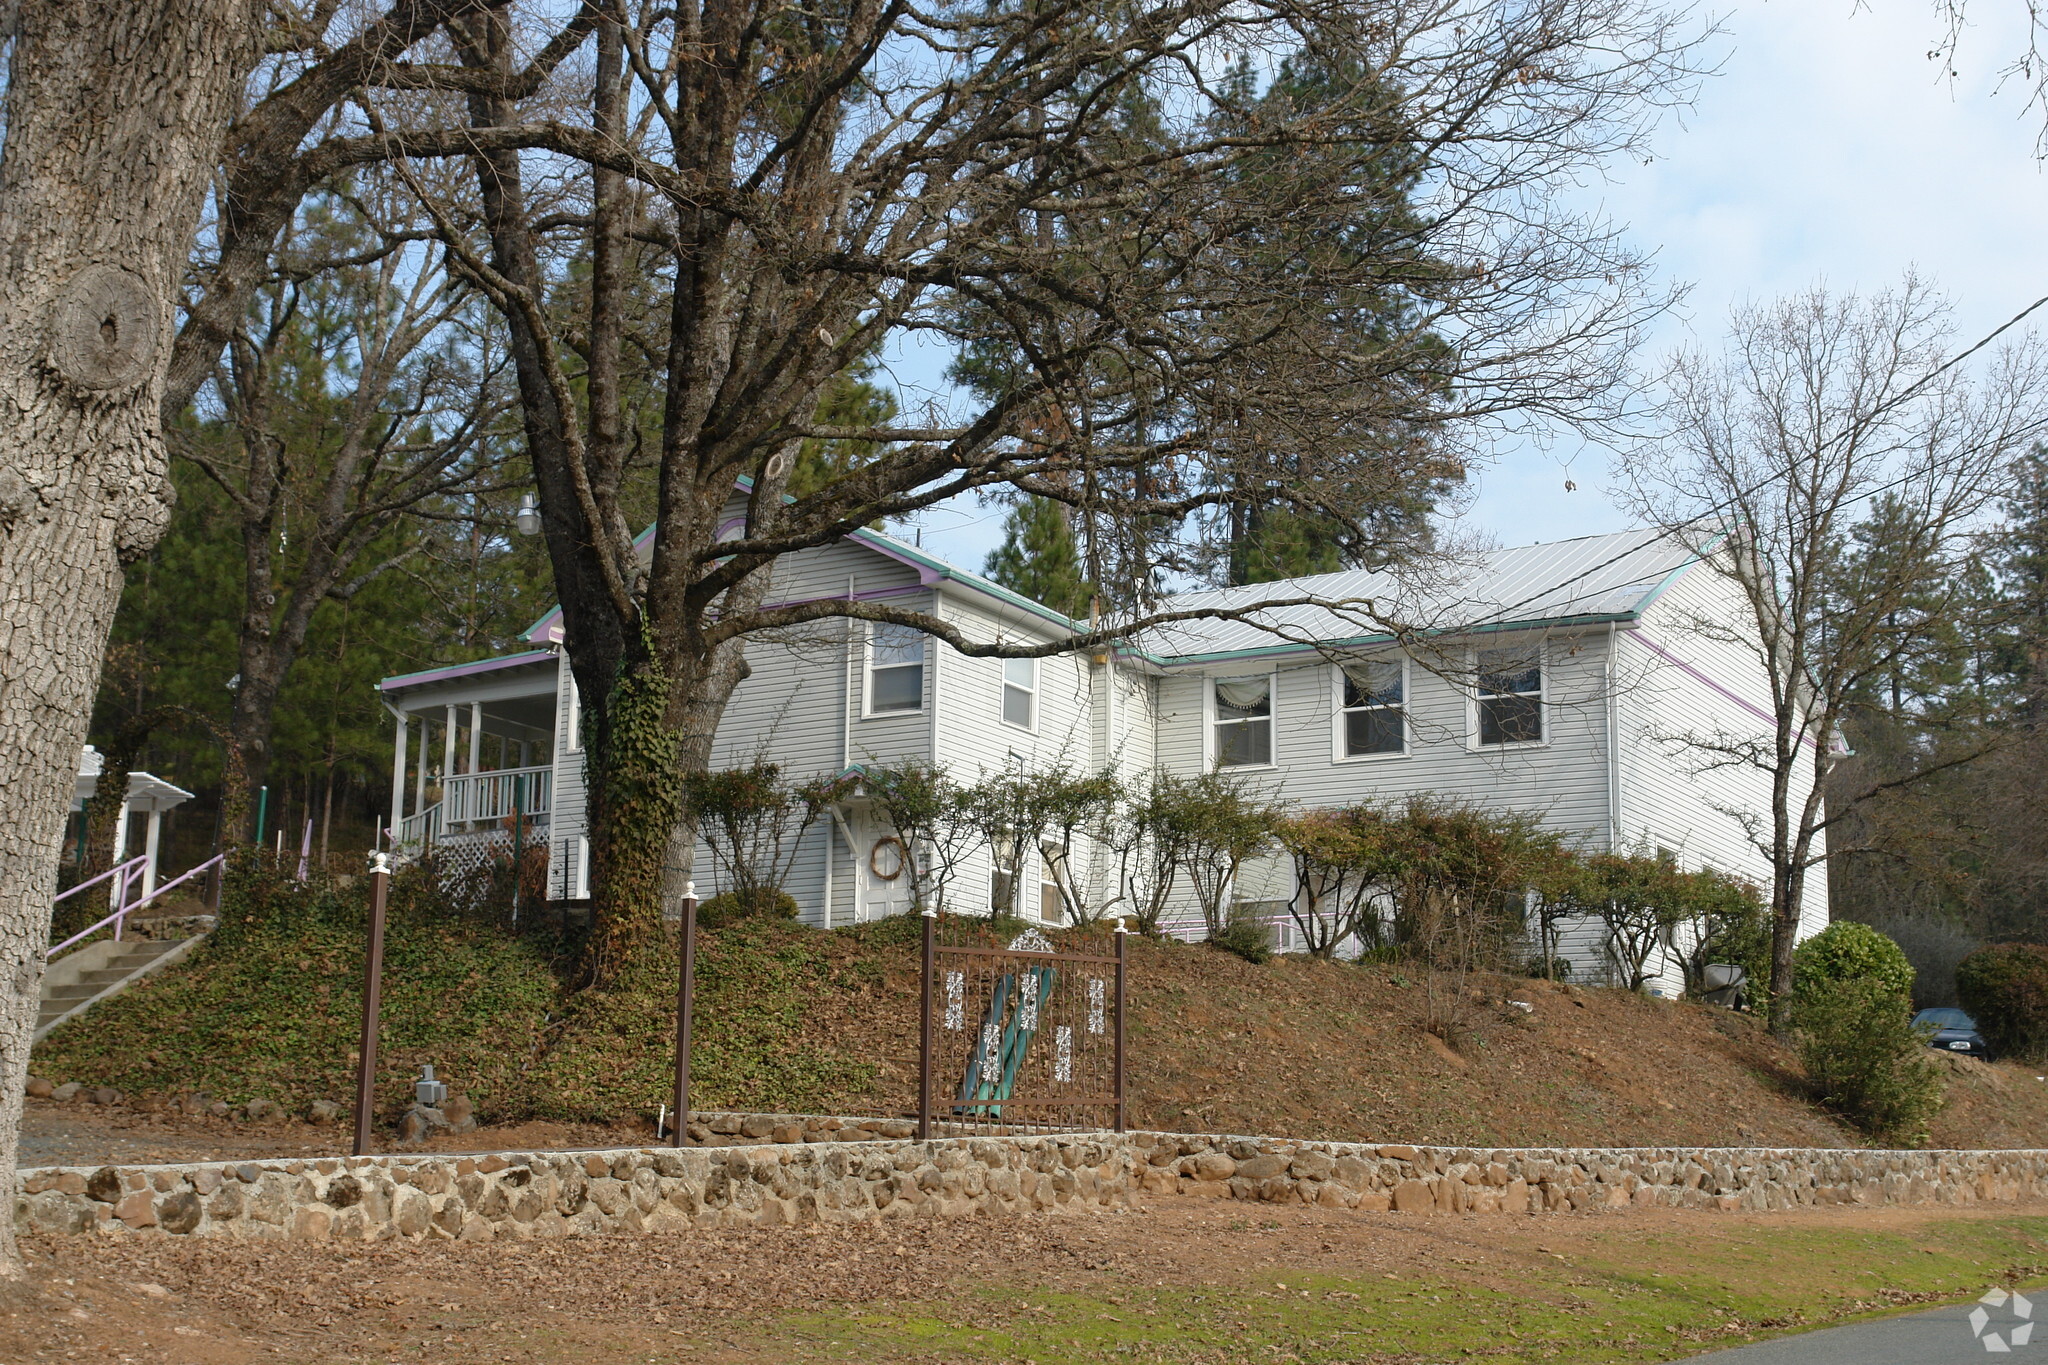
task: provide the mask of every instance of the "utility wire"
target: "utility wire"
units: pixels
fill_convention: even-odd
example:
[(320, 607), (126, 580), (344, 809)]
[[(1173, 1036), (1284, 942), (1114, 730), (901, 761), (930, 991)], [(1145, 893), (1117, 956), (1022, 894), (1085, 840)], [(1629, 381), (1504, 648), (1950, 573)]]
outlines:
[[(2048, 295), (2044, 295), (1964, 350), (1948, 359), (1870, 413), (1873, 420), (1902, 404), (1921, 389), (1984, 348), (2048, 304)], [(1571, 576), (1504, 607), (1470, 624), (1479, 625), (1494, 621), (1587, 578), (1654, 543), (1654, 539), (1630, 547)], [(1738, 491), (1681, 525), (1698, 524), (1733, 508), (1774, 481), (1789, 476), (1789, 471), (1775, 472)], [(1917, 475), (1907, 474), (1847, 498), (1842, 505), (1851, 505), (1895, 488)], [(1655, 539), (1677, 530), (1680, 526), (1657, 527)]]

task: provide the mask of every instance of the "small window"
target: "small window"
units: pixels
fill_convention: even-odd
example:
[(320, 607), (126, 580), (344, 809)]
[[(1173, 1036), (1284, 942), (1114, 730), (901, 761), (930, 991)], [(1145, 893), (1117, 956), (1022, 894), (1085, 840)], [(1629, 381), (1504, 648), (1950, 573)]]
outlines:
[(1382, 754), (1398, 754), (1405, 751), (1405, 685), (1403, 664), (1397, 660), (1362, 660), (1344, 663), (1340, 668), (1342, 695), (1343, 755), (1349, 757)]
[(1029, 730), (1035, 728), (1035, 704), (1037, 660), (1027, 659), (1005, 659), (1003, 668), (1002, 717), (1005, 723)]
[(871, 633), (868, 708), (870, 713), (907, 712), (921, 710), (923, 701), (925, 636), (913, 628), (890, 624), (876, 624)]
[(564, 752), (579, 752), (584, 748), (580, 729), (581, 715), (580, 694), (572, 674), (568, 679), (568, 698), (566, 732), (564, 739)]
[(1482, 747), (1542, 742), (1543, 738), (1542, 677), (1540, 653), (1533, 649), (1482, 650), (1477, 654), (1478, 712), (1478, 742)]
[(997, 915), (1010, 915), (1016, 912), (1017, 888), (1016, 866), (1017, 860), (1017, 841), (1006, 834), (991, 843), (990, 911)]
[(1056, 852), (1049, 848), (1041, 851), (1041, 869), (1039, 893), (1039, 916), (1046, 923), (1058, 924), (1064, 921), (1064, 903), (1055, 874)]
[(1272, 734), (1271, 675), (1217, 679), (1213, 682), (1215, 710), (1215, 752), (1217, 767), (1268, 765), (1272, 763)]

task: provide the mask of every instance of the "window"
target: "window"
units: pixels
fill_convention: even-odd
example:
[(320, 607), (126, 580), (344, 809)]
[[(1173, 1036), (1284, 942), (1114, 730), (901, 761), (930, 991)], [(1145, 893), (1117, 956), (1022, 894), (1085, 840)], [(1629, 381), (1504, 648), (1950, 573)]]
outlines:
[(1037, 660), (1027, 659), (1005, 659), (1003, 666), (1002, 717), (1005, 723), (1029, 730), (1035, 728), (1035, 703)]
[(565, 752), (579, 752), (584, 748), (580, 730), (581, 716), (580, 694), (572, 674), (568, 679), (567, 717), (563, 748)]
[(1542, 742), (1543, 738), (1542, 673), (1539, 648), (1531, 647), (1519, 649), (1479, 650), (1477, 657), (1477, 741), (1482, 747)]
[(1041, 849), (1040, 863), (1041, 867), (1039, 895), (1039, 918), (1047, 923), (1058, 924), (1064, 921), (1064, 903), (1055, 874), (1055, 861), (1058, 855), (1054, 849)]
[(1273, 761), (1271, 675), (1248, 676), (1213, 680), (1215, 748), (1215, 760), (1218, 767), (1270, 765)]
[(922, 709), (924, 686), (924, 635), (913, 628), (890, 624), (875, 624), (870, 639), (868, 710), (870, 714), (916, 711)]
[(990, 911), (997, 915), (1010, 915), (1016, 913), (1017, 887), (1016, 866), (1018, 859), (1017, 839), (1005, 834), (991, 842)]
[(1341, 691), (1341, 755), (1347, 757), (1404, 753), (1405, 749), (1405, 664), (1399, 660), (1361, 660), (1343, 663), (1339, 668)]

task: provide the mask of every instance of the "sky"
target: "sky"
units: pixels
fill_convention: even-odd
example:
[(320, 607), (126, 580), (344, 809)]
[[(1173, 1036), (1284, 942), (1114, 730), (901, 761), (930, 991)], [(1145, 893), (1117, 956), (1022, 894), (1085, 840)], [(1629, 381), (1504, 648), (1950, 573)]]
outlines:
[[(1813, 286), (1875, 291), (1914, 268), (1952, 297), (1960, 347), (2048, 293), (2048, 168), (2036, 155), (2041, 119), (2018, 87), (2000, 88), (1999, 70), (2024, 49), (2023, 0), (1974, 0), (1952, 78), (1927, 55), (1943, 31), (1932, 0), (1742, 0), (1716, 8), (1718, 73), (1704, 81), (1694, 106), (1666, 123), (1656, 141), (1657, 161), (1611, 167), (1607, 180), (1583, 191), (1655, 259), (1663, 281), (1688, 286), (1686, 303), (1651, 336), (1649, 356), (1684, 342), (1714, 343), (1732, 306)], [(1569, 442), (1501, 447), (1476, 475), (1461, 529), (1507, 546), (1619, 530), (1631, 521), (1610, 499), (1609, 454)], [(925, 546), (974, 569), (998, 541), (1001, 509), (965, 504), (927, 512), (921, 530)], [(899, 355), (891, 363), (907, 390), (930, 381), (944, 366), (937, 356)]]

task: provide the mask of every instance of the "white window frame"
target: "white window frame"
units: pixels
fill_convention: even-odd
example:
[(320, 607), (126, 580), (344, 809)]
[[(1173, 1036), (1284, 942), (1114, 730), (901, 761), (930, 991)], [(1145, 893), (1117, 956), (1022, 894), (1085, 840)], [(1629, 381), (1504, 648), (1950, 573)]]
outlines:
[(1207, 676), (1204, 680), (1205, 705), (1203, 709), (1205, 770), (1216, 771), (1225, 770), (1220, 763), (1220, 748), (1217, 735), (1218, 720), (1216, 683), (1265, 676), (1268, 686), (1269, 757), (1267, 762), (1229, 765), (1228, 771), (1269, 771), (1279, 768), (1278, 737), (1279, 733), (1278, 670), (1270, 670), (1262, 674), (1249, 672)]
[[(999, 717), (1005, 726), (1033, 734), (1038, 733), (1039, 715), (1038, 699), (1041, 691), (1041, 660), (1035, 658), (1017, 659), (1007, 658), (1001, 660), (1000, 680)], [(1009, 696), (1012, 689), (1025, 695), (1029, 709), (1030, 723), (1023, 724), (1010, 720), (1007, 713)], [(1009, 666), (1019, 663), (1029, 665), (1031, 682), (1027, 685), (1013, 682), (1009, 675)]]
[[(1379, 762), (1404, 758), (1410, 755), (1412, 728), (1408, 723), (1411, 712), (1411, 673), (1409, 657), (1399, 654), (1391, 659), (1381, 656), (1364, 656), (1352, 662), (1393, 662), (1399, 665), (1401, 680), (1401, 701), (1396, 709), (1400, 713), (1402, 744), (1398, 750), (1359, 754), (1347, 754), (1347, 731), (1345, 697), (1346, 678), (1342, 664), (1330, 665), (1333, 722), (1332, 727), (1332, 763)], [(1361, 709), (1389, 709), (1378, 707)]]
[[(1481, 743), (1481, 697), (1479, 679), (1479, 661), (1482, 654), (1490, 652), (1515, 652), (1520, 647), (1510, 644), (1474, 645), (1470, 651), (1468, 662), (1472, 670), (1473, 686), (1468, 702), (1468, 725), (1467, 748), (1474, 753), (1490, 753), (1547, 748), (1551, 741), (1552, 729), (1548, 703), (1551, 666), (1546, 641), (1538, 640), (1530, 647), (1538, 670), (1538, 690), (1534, 693), (1541, 735), (1539, 739), (1496, 744)], [(1532, 695), (1523, 693), (1503, 695)]]
[(927, 710), (929, 693), (930, 637), (917, 631), (920, 647), (920, 657), (915, 665), (904, 663), (884, 665), (884, 669), (916, 667), (921, 671), (917, 707), (880, 710), (874, 708), (875, 638), (877, 630), (894, 627), (879, 622), (871, 623), (863, 638), (862, 719), (894, 718), (921, 715)]
[(566, 673), (568, 689), (567, 723), (563, 749), (567, 754), (581, 752), (583, 747), (580, 729), (581, 712), (580, 693), (572, 672)]

